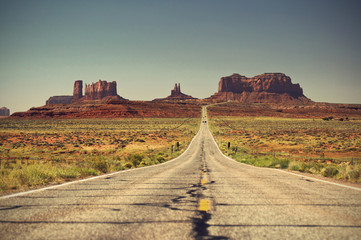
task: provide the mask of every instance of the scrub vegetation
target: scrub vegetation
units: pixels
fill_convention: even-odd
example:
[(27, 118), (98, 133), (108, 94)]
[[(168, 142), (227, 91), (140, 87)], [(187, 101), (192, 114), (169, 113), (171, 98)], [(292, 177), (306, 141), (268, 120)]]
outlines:
[(268, 167), (288, 169), (322, 175), (328, 177), (361, 183), (361, 120), (327, 119), (311, 119), (256, 117), (214, 117), (209, 121), (211, 130), (223, 153), (241, 162), (263, 167)]
[(23, 190), (49, 184), (62, 182), (116, 171), (161, 163), (176, 157), (182, 153), (198, 130), (199, 118), (164, 118), (162, 119), (86, 119), (52, 120), (26, 120), (0, 119), (0, 188), (2, 194), (12, 191)]

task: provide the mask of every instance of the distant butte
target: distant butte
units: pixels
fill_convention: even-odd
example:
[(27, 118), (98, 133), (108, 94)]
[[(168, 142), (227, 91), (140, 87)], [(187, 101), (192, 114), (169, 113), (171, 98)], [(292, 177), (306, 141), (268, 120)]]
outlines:
[(115, 100), (127, 100), (117, 95), (117, 86), (115, 81), (111, 82), (104, 81), (100, 80), (98, 82), (90, 84), (85, 84), (85, 91), (83, 96), (83, 80), (77, 80), (74, 84), (73, 92), (73, 96), (55, 96), (51, 97), (46, 101), (46, 105), (55, 104), (68, 104), (81, 101), (90, 100), (100, 100), (104, 101)]
[(258, 103), (256, 102), (265, 103), (308, 103), (312, 101), (303, 95), (303, 91), (299, 84), (293, 84), (290, 77), (282, 73), (266, 73), (250, 78), (235, 73), (235, 74), (226, 77), (222, 77), (219, 82), (218, 92), (208, 98), (208, 100), (219, 101), (227, 101), (231, 100), (239, 102), (250, 103)]
[(198, 98), (195, 98), (189, 95), (187, 95), (181, 92), (180, 85), (180, 83), (176, 83), (173, 90), (171, 90), (171, 95), (165, 98), (154, 99), (153, 101), (180, 101), (191, 100), (195, 100)]
[(10, 110), (8, 108), (4, 107), (0, 108), (0, 116), (9, 116), (10, 114)]

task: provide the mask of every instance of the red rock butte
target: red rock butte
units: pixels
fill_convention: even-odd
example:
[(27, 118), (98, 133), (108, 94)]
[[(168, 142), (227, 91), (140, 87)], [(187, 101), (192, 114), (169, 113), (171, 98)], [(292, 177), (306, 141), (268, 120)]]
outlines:
[(53, 104), (69, 104), (73, 102), (77, 102), (87, 100), (100, 100), (104, 101), (113, 100), (127, 100), (117, 95), (117, 85), (115, 81), (111, 82), (104, 81), (100, 80), (98, 82), (90, 84), (85, 84), (85, 90), (83, 95), (83, 80), (77, 80), (74, 84), (73, 92), (73, 96), (55, 96), (51, 97), (46, 101), (46, 105)]
[(306, 103), (312, 101), (303, 95), (303, 91), (299, 84), (293, 84), (290, 77), (282, 73), (266, 73), (250, 78), (235, 73), (233, 75), (221, 78), (219, 82), (218, 92), (207, 99), (217, 101), (226, 101), (231, 100), (236, 101), (253, 103), (251, 102), (290, 103)]
[(10, 114), (10, 110), (8, 108), (4, 107), (0, 108), (0, 116), (9, 116)]
[(171, 90), (171, 95), (165, 98), (154, 99), (153, 101), (180, 101), (191, 100), (195, 100), (198, 98), (195, 98), (189, 95), (182, 93), (180, 87), (180, 83), (176, 83), (173, 90)]

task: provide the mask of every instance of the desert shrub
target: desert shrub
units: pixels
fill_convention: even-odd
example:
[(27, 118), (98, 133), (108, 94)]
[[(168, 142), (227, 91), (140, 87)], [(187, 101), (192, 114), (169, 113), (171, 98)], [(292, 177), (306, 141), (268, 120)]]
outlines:
[(167, 160), (162, 156), (158, 156), (157, 159), (158, 162), (161, 163), (165, 162)]
[(311, 169), (314, 167), (314, 163), (309, 162), (305, 163), (307, 162), (302, 162), (299, 166), (299, 170), (297, 171), (304, 172), (312, 173)]
[(57, 168), (57, 177), (68, 179), (71, 178), (77, 178), (81, 176), (81, 173), (78, 168), (70, 167), (67, 167), (63, 168)]
[(273, 167), (278, 168), (287, 169), (289, 165), (290, 161), (291, 160), (285, 159), (279, 159), (275, 158), (277, 159), (273, 159), (269, 167)]
[(2, 177), (1, 179), (0, 177), (0, 190), (2, 191), (7, 190), (7, 185)]
[(311, 161), (309, 162), (300, 164), (302, 165), (301, 170), (303, 170), (303, 172), (307, 172), (315, 174), (319, 174), (323, 168), (323, 165), (317, 162)]
[(76, 169), (78, 170), (81, 176), (82, 177), (91, 176), (95, 176), (99, 175), (99, 171), (96, 170), (92, 168), (80, 168)]
[(347, 169), (346, 172), (347, 175), (346, 178), (352, 181), (360, 181), (361, 179), (361, 168), (359, 167), (360, 168), (355, 168)]
[(295, 164), (291, 166), (290, 169), (295, 171), (299, 171), (300, 167), (301, 166)]
[(134, 166), (132, 167), (137, 167), (142, 161), (144, 157), (144, 155), (142, 154), (135, 153), (137, 154), (132, 154), (126, 157), (126, 160), (132, 164)]
[(133, 167), (132, 163), (131, 162), (127, 162), (123, 165), (125, 169), (129, 169)]
[(114, 171), (119, 171), (127, 169), (121, 164), (119, 164), (114, 167)]
[(90, 166), (90, 167), (101, 172), (105, 173), (109, 172), (109, 165), (107, 161), (107, 159), (102, 156), (95, 156), (97, 157), (93, 157), (89, 160)]
[(327, 168), (323, 168), (321, 171), (321, 174), (326, 177), (331, 177), (336, 176), (339, 171), (334, 167), (325, 167)]
[(137, 166), (140, 167), (148, 166), (153, 165), (157, 163), (153, 160), (154, 158), (154, 157), (152, 158), (145, 158), (140, 162), (141, 163)]

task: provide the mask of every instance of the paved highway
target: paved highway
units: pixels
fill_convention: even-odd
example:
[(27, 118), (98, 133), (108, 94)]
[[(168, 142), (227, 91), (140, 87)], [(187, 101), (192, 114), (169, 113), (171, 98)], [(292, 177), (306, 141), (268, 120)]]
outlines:
[(176, 159), (160, 165), (119, 172), (86, 180), (0, 198), (0, 239), (292, 239), (361, 239), (361, 189), (328, 183), (278, 170), (259, 168), (238, 163), (222, 155), (208, 130), (206, 114), (204, 112), (200, 129), (185, 153)]

